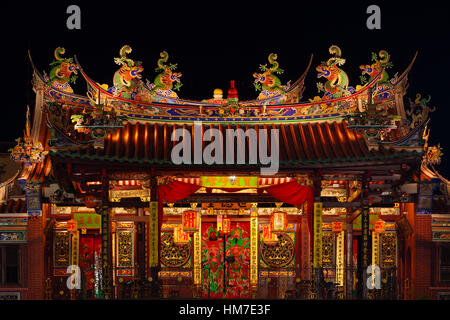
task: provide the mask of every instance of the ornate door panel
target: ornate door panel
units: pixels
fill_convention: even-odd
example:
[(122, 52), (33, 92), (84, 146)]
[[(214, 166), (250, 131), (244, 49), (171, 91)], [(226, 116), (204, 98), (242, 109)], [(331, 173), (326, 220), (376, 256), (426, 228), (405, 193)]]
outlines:
[(219, 238), (215, 223), (202, 223), (201, 232), (202, 230), (202, 256), (202, 296), (206, 298), (219, 298), (223, 296), (224, 286), (224, 245), (223, 240)]
[(86, 289), (88, 297), (93, 297), (95, 294), (96, 270), (100, 272), (101, 266), (99, 262), (101, 255), (101, 238), (99, 234), (88, 234), (84, 235), (80, 235), (80, 242), (79, 246), (80, 254), (79, 259), (80, 267), (84, 275), (84, 285)]
[(227, 236), (225, 248), (226, 270), (225, 268), (227, 282), (226, 285), (226, 298), (250, 298), (250, 226), (249, 222), (231, 223), (231, 233)]
[(202, 295), (206, 298), (248, 298), (250, 294), (249, 276), (250, 272), (250, 227), (249, 222), (241, 222), (237, 223), (231, 222), (231, 233), (224, 238), (219, 235), (216, 228), (216, 223), (202, 223)]

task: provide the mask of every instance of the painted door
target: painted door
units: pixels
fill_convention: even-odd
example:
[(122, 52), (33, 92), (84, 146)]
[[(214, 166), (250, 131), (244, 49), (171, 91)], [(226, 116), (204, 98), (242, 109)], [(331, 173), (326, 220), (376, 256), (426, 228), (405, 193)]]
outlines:
[(83, 284), (85, 286), (86, 292), (88, 298), (93, 298), (97, 293), (95, 289), (96, 279), (96, 269), (99, 269), (99, 260), (101, 256), (101, 239), (100, 234), (96, 233), (94, 234), (90, 234), (80, 235), (80, 241), (79, 245), (80, 251), (80, 268), (85, 277), (81, 278), (85, 280)]
[(249, 222), (231, 222), (231, 232), (224, 237), (217, 232), (216, 223), (202, 223), (202, 294), (204, 298), (250, 298), (250, 292), (249, 278), (250, 270), (250, 230)]

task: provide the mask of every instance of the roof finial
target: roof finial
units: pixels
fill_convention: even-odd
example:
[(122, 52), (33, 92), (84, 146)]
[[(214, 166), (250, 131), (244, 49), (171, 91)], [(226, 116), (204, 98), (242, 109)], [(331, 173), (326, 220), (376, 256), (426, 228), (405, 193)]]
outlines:
[(238, 99), (237, 91), (235, 87), (235, 80), (231, 80), (230, 83), (230, 87), (228, 91), (227, 100), (232, 99), (237, 101)]

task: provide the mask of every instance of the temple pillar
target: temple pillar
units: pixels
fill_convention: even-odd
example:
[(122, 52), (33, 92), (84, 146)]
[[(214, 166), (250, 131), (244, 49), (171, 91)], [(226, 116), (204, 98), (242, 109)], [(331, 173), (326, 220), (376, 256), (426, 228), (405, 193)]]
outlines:
[(112, 274), (114, 271), (112, 268), (112, 261), (111, 254), (112, 250), (111, 245), (111, 234), (110, 219), (108, 203), (109, 197), (109, 181), (107, 178), (106, 169), (102, 168), (102, 202), (100, 210), (101, 218), (101, 224), (102, 246), (101, 244), (102, 252), (102, 291), (104, 299), (112, 299)]
[(323, 277), (322, 262), (322, 209), (321, 194), (322, 184), (321, 180), (322, 176), (321, 170), (317, 170), (313, 177), (314, 192), (313, 229), (313, 263), (312, 276), (311, 278), (313, 283), (312, 292), (311, 298), (316, 298), (323, 299), (322, 290), (322, 281)]
[(201, 234), (202, 230), (201, 215), (200, 218), (200, 222), (199, 229), (198, 231), (194, 233), (193, 237), (194, 241), (194, 266), (193, 275), (194, 289), (193, 287), (194, 292), (193, 296), (196, 297), (201, 297), (202, 295), (201, 280), (201, 273), (202, 269), (201, 262)]
[(149, 259), (150, 275), (149, 279), (151, 283), (151, 297), (159, 297), (159, 292), (160, 286), (159, 281), (160, 259), (159, 260), (160, 244), (161, 223), (162, 215), (162, 206), (163, 204), (158, 201), (157, 184), (157, 178), (153, 176), (150, 179), (150, 203), (149, 226), (149, 245), (148, 249), (149, 253)]
[(250, 224), (250, 251), (251, 249), (250, 256), (250, 289), (252, 298), (257, 298), (258, 288), (258, 212), (257, 203), (252, 203), (251, 211)]
[[(347, 244), (346, 248), (347, 252), (346, 259), (346, 299), (349, 300), (353, 298), (353, 221), (347, 223), (346, 230), (346, 238)], [(348, 209), (348, 216), (350, 217), (352, 213), (352, 210)]]
[(361, 194), (362, 196), (362, 212), (361, 216), (362, 238), (361, 244), (362, 244), (361, 256), (362, 262), (362, 276), (361, 283), (363, 291), (363, 299), (368, 299), (367, 274), (367, 269), (369, 265), (369, 240), (370, 236), (369, 223), (369, 208), (368, 201), (369, 179), (369, 173), (367, 172), (363, 175), (362, 182), (362, 190)]

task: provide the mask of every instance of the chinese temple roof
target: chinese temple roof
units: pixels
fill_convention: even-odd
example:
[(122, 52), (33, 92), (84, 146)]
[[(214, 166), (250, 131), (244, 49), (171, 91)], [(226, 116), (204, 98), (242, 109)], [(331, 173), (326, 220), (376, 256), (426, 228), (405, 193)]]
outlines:
[[(53, 174), (55, 162), (90, 162), (111, 162), (136, 165), (146, 164), (156, 167), (186, 170), (188, 168), (205, 169), (205, 165), (187, 164), (174, 166), (171, 160), (171, 153), (175, 143), (171, 141), (173, 130), (184, 127), (192, 135), (194, 124), (200, 123), (202, 133), (214, 127), (224, 134), (226, 129), (253, 129), (257, 132), (263, 129), (279, 129), (279, 157), (280, 169), (293, 170), (301, 168), (340, 167), (355, 167), (367, 165), (390, 164), (416, 160), (419, 156), (422, 125), (409, 128), (404, 125), (405, 115), (403, 99), (408, 83), (408, 75), (417, 55), (412, 60), (404, 72), (389, 78), (385, 70), (389, 67), (389, 55), (382, 49), (378, 55), (372, 53), (372, 65), (359, 66), (368, 79), (355, 87), (349, 86), (347, 74), (341, 69), (346, 59), (341, 59), (341, 50), (336, 46), (330, 46), (331, 58), (317, 66), (318, 78), (326, 78), (326, 83), (316, 83), (322, 95), (301, 103), (305, 79), (312, 63), (312, 55), (304, 72), (295, 83), (282, 86), (278, 75), (284, 72), (279, 67), (276, 54), (269, 55), (269, 65), (260, 65), (260, 73), (254, 73), (255, 87), (260, 93), (255, 100), (239, 101), (239, 95), (232, 80), (230, 90), (214, 90), (214, 98), (197, 101), (181, 99), (176, 92), (181, 86), (181, 73), (175, 72), (176, 66), (167, 64), (168, 54), (162, 51), (157, 70), (159, 74), (152, 83), (141, 81), (142, 63), (128, 58), (131, 47), (125, 46), (120, 50), (120, 57), (113, 60), (121, 67), (114, 75), (113, 86), (97, 83), (89, 77), (76, 58), (63, 58), (64, 48), (57, 48), (49, 75), (41, 74), (30, 60), (34, 70), (33, 87), (43, 94), (42, 111), (34, 111), (41, 119), (35, 136), (49, 156), (44, 156), (42, 161), (23, 168), (20, 177), (29, 180), (39, 180)], [(386, 118), (389, 125), (383, 127), (388, 134), (374, 144), (368, 140), (367, 134), (356, 128), (360, 124), (347, 117), (370, 111), (368, 105), (376, 107), (375, 122)], [(249, 164), (249, 141), (247, 137), (244, 164), (209, 166), (212, 170), (219, 167), (223, 169), (242, 168), (246, 170), (260, 169), (257, 165)], [(87, 85), (87, 95), (74, 94), (70, 85), (76, 73), (80, 73)], [(423, 105), (424, 113), (426, 119), (429, 108)], [(385, 115), (380, 117), (379, 111), (384, 109)], [(221, 95), (227, 91), (227, 98)], [(234, 148), (243, 148), (238, 144)], [(416, 122), (424, 123), (425, 119)]]
[[(91, 108), (96, 104), (106, 105), (114, 108), (118, 114), (134, 121), (176, 122), (187, 123), (195, 121), (231, 123), (238, 122), (246, 123), (281, 122), (286, 121), (295, 122), (338, 119), (358, 109), (367, 102), (368, 92), (372, 93), (374, 102), (387, 104), (392, 108), (396, 92), (404, 92), (407, 85), (407, 76), (416, 58), (416, 54), (404, 72), (389, 78), (384, 70), (387, 66), (378, 62), (377, 69), (372, 65), (361, 66), (364, 75), (371, 75), (363, 85), (350, 86), (348, 78), (341, 66), (344, 59), (340, 58), (340, 49), (335, 46), (330, 46), (330, 53), (339, 54), (316, 68), (319, 73), (317, 78), (326, 78), (325, 84), (317, 83), (318, 88), (324, 93), (306, 101), (301, 101), (305, 85), (305, 79), (313, 60), (312, 55), (303, 74), (292, 84), (281, 85), (278, 75), (284, 71), (278, 67), (277, 54), (268, 55), (272, 67), (259, 65), (263, 73), (254, 73), (255, 80), (254, 85), (261, 92), (255, 100), (239, 101), (237, 92), (233, 89), (231, 96), (214, 98), (197, 101), (179, 98), (175, 91), (174, 83), (179, 84), (180, 73), (173, 72), (177, 65), (166, 65), (167, 53), (163, 52), (157, 68), (162, 72), (155, 78), (154, 83), (141, 81), (142, 64), (128, 58), (126, 54), (132, 49), (125, 45), (120, 52), (122, 58), (115, 58), (115, 62), (122, 66), (114, 75), (114, 86), (110, 87), (106, 84), (100, 84), (89, 77), (76, 58), (62, 59), (60, 53), (63, 48), (55, 50), (56, 60), (49, 76), (40, 73), (29, 58), (34, 70), (33, 84), (44, 88), (44, 100), (61, 103), (72, 107)], [(74, 94), (70, 85), (75, 79), (73, 73), (79, 72), (87, 85), (87, 95)], [(123, 83), (131, 83), (134, 78), (133, 89), (123, 88)], [(125, 71), (130, 72), (128, 81), (120, 75)], [(54, 69), (58, 67), (57, 72), (67, 77), (54, 76)], [(335, 83), (340, 83), (337, 88)]]
[[(388, 148), (381, 148), (377, 150), (369, 150), (367, 143), (362, 135), (347, 127), (345, 122), (315, 122), (303, 124), (260, 124), (240, 126), (241, 125), (201, 124), (201, 133), (211, 128), (219, 129), (225, 138), (227, 129), (240, 129), (246, 130), (252, 128), (256, 131), (264, 129), (279, 129), (280, 166), (287, 168), (317, 166), (325, 164), (331, 164), (338, 166), (358, 162), (388, 161), (407, 157), (416, 158), (418, 153), (409, 151), (399, 151)], [(80, 146), (76, 149), (52, 151), (50, 156), (71, 159), (81, 159), (99, 161), (113, 161), (138, 164), (151, 164), (162, 167), (173, 165), (170, 156), (175, 142), (170, 141), (173, 131), (178, 128), (185, 128), (191, 133), (192, 147), (194, 144), (193, 125), (147, 123), (143, 124), (128, 124), (105, 137), (103, 149), (96, 149), (91, 146)], [(246, 162), (245, 166), (252, 166), (248, 163), (249, 145), (249, 140), (247, 136), (245, 146)], [(223, 157), (226, 158), (226, 147), (222, 147), (224, 151)], [(234, 148), (243, 148), (238, 143)], [(206, 147), (204, 141), (202, 151)]]
[(26, 205), (26, 201), (22, 199), (10, 199), (5, 203), (0, 204), (0, 214), (3, 213), (26, 213), (27, 211)]

